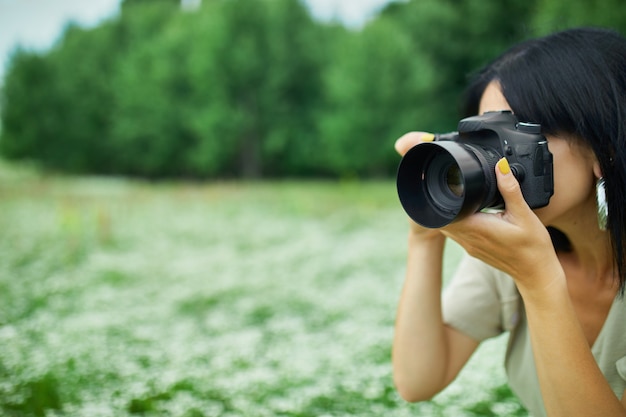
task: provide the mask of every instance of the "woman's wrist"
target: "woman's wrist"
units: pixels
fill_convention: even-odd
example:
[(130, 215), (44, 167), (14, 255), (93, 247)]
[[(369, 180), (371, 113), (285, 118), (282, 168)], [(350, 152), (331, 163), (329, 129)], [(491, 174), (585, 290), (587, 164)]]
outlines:
[(429, 229), (425, 229), (415, 230), (414, 228), (410, 228), (408, 235), (408, 241), (410, 247), (414, 246), (429, 245), (427, 246), (436, 245), (444, 245), (446, 238), (439, 230)]
[(515, 279), (519, 292), (527, 306), (532, 306), (543, 309), (552, 306), (557, 299), (569, 298), (569, 295), (566, 278), (563, 270), (559, 265), (552, 268), (546, 268), (541, 275), (533, 279), (527, 279), (530, 277), (525, 277), (525, 279)]

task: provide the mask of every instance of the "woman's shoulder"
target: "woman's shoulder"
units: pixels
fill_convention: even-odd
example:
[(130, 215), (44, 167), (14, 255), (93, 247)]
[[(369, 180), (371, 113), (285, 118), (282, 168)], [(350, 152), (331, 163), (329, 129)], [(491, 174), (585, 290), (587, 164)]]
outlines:
[(507, 299), (512, 297), (519, 298), (519, 293), (512, 277), (502, 271), (497, 269), (482, 261), (467, 254), (464, 254), (451, 281), (450, 285), (457, 285), (461, 284), (465, 285), (482, 286), (488, 291), (492, 292), (498, 299)]
[(453, 277), (444, 290), (443, 299), (444, 320), (450, 325), (478, 340), (482, 340), (493, 337), (510, 330), (518, 323), (522, 306), (520, 295), (512, 278), (503, 272), (471, 256), (464, 254)]

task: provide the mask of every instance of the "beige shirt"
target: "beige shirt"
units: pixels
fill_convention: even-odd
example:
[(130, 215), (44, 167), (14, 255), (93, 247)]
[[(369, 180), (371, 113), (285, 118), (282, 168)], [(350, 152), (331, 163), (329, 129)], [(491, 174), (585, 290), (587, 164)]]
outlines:
[[(542, 417), (546, 415), (541, 395), (531, 347), (523, 302), (512, 278), (504, 273), (478, 260), (465, 255), (449, 285), (445, 288), (443, 296), (443, 309), (444, 321), (451, 326), (478, 341), (482, 341), (508, 331), (510, 334), (505, 362), (510, 387), (533, 417)], [(608, 316), (597, 339), (592, 347), (592, 352), (600, 369), (606, 378), (617, 397), (621, 399), (626, 387), (626, 300), (618, 296), (614, 301)], [(585, 391), (585, 383), (581, 382), (581, 391)]]

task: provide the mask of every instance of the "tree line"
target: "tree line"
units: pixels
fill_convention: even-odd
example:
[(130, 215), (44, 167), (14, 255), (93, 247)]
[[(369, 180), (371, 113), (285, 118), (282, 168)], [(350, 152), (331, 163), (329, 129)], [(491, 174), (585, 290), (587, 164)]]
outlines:
[(362, 28), (352, 30), (339, 24), (314, 21), (305, 5), (297, 0), (205, 0), (197, 10), (183, 10), (177, 0), (124, 0), (119, 14), (92, 29), (68, 24), (60, 41), (49, 51), (40, 53), (18, 48), (12, 54), (2, 88), (0, 154), (10, 160), (30, 160), (48, 168), (67, 172), (124, 175), (154, 178), (383, 177), (393, 175), (399, 160), (392, 147), (395, 138), (409, 130), (445, 131), (454, 129), (459, 116), (458, 102), (469, 76), (508, 46), (526, 38), (577, 25), (597, 25), (626, 30), (626, 12), (618, 0), (574, 3), (570, 0), (504, 0), (492, 3), (469, 0), (416, 0), (392, 2)]

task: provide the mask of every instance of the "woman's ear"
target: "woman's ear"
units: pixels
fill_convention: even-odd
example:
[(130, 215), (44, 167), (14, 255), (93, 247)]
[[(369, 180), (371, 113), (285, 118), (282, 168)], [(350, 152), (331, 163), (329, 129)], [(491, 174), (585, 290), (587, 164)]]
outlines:
[(599, 162), (594, 157), (593, 167), (593, 171), (596, 178), (598, 179), (603, 177), (601, 168)]

